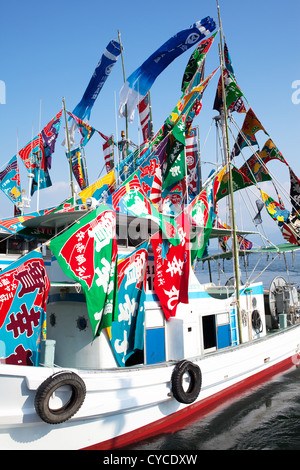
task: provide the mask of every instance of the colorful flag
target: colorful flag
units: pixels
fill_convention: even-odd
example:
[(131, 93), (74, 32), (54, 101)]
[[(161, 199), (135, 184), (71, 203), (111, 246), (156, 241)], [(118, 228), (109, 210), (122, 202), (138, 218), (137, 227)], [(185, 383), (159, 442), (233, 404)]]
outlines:
[(15, 204), (21, 203), (22, 201), (19, 170), (16, 154), (8, 163), (4, 170), (0, 171), (0, 188), (9, 199)]
[(117, 253), (116, 230), (116, 215), (104, 204), (89, 213), (66, 231), (51, 241), (49, 247), (57, 259), (64, 273), (71, 278), (80, 283), (86, 297), (87, 307), (94, 337), (99, 336), (103, 328), (110, 327), (113, 320), (117, 320), (117, 304), (116, 300), (117, 290)]
[(41, 133), (44, 143), (46, 158), (46, 164), (48, 169), (51, 169), (51, 159), (53, 152), (54, 154), (56, 140), (60, 129), (61, 121), (62, 109), (42, 130)]
[(186, 174), (185, 147), (185, 125), (183, 119), (180, 119), (175, 125), (171, 132), (169, 136), (169, 141), (167, 145), (166, 152), (166, 169), (164, 173), (164, 177), (163, 182), (162, 189), (168, 188), (170, 186), (185, 178)]
[(191, 201), (200, 191), (200, 186), (201, 184), (199, 170), (199, 162), (198, 139), (198, 132), (197, 128), (193, 128), (187, 133), (185, 140), (186, 145), (185, 148), (185, 154), (188, 173), (187, 181), (189, 194)]
[(24, 148), (19, 151), (19, 155), (23, 162), (29, 173), (33, 173), (34, 177), (33, 178), (31, 190), (31, 196), (38, 189), (46, 188), (52, 185), (50, 177), (47, 166), (46, 157), (43, 139), (41, 132), (40, 134), (30, 141)]
[(95, 132), (95, 129), (91, 126), (75, 115), (74, 114), (67, 111), (67, 112), (72, 119), (74, 119), (75, 122), (82, 136), (80, 143), (81, 146), (85, 146), (88, 142)]
[(145, 314), (144, 307), (148, 254), (148, 241), (135, 250), (135, 251), (118, 262), (118, 319), (112, 322), (111, 328), (109, 332), (111, 344), (117, 361), (119, 366), (125, 366), (127, 360), (135, 353), (144, 349), (144, 322)]
[(41, 254), (34, 251), (16, 261), (0, 273), (0, 363), (31, 366), (29, 365), (39, 366), (40, 352), (40, 346), (42, 335), (45, 331), (46, 317), (46, 306), (48, 293), (50, 288), (50, 284)]
[(278, 222), (279, 228), (285, 221), (286, 223), (289, 217), (290, 213), (288, 210), (287, 210), (280, 204), (274, 200), (267, 194), (261, 190), (260, 190), (262, 197), (264, 203), (268, 213), (273, 219), (274, 220)]
[(144, 141), (150, 139), (151, 135), (151, 115), (150, 104), (150, 100), (149, 91), (144, 98), (138, 105), (139, 116), (142, 130), (143, 140)]
[(115, 173), (116, 172), (112, 171), (106, 175), (102, 178), (86, 188), (77, 195), (81, 198), (82, 203), (85, 204), (88, 197), (94, 197), (98, 202), (105, 192), (107, 195), (113, 192), (115, 184)]
[(86, 118), (88, 121), (90, 118), (91, 110), (94, 104), (96, 99), (111, 71), (118, 58), (121, 53), (121, 47), (118, 41), (112, 40), (107, 46), (95, 70), (85, 91), (81, 100), (73, 110), (73, 114), (82, 120)]
[(216, 26), (214, 21), (209, 16), (194, 24), (190, 28), (181, 31), (171, 38), (158, 49), (138, 68), (128, 77), (120, 92), (120, 102), (119, 115), (125, 115), (125, 106), (127, 103), (127, 115), (130, 122), (133, 121), (135, 109), (140, 101), (142, 101), (158, 76), (171, 62), (214, 30)]
[[(254, 182), (243, 173), (239, 170), (236, 167), (232, 166), (232, 176), (233, 192), (243, 189), (254, 184)], [(230, 183), (229, 185), (230, 179), (229, 170), (224, 173), (221, 181), (220, 182), (216, 196), (216, 202), (226, 196), (230, 196)]]
[(188, 205), (188, 214), (196, 225), (195, 229), (195, 235), (192, 238), (191, 260), (193, 264), (196, 255), (200, 260), (206, 249), (216, 216), (216, 208), (217, 196), (227, 167), (225, 166), (214, 176), (209, 180), (196, 198)]
[(122, 184), (119, 189), (112, 194), (107, 200), (107, 204), (112, 204), (115, 211), (151, 220), (158, 225), (158, 226), (162, 231), (164, 235), (173, 245), (177, 245), (180, 241), (177, 231), (176, 221), (171, 217), (165, 216), (160, 213), (144, 192), (136, 172)]
[[(82, 156), (82, 150), (80, 146), (75, 149), (70, 151), (72, 170), (78, 184), (81, 190), (85, 189), (88, 185), (88, 180), (86, 168), (85, 164), (85, 160)], [(69, 158), (69, 153), (67, 153), (67, 158)]]
[[(245, 117), (241, 131), (238, 136), (235, 144), (233, 150), (233, 155), (235, 156), (239, 155), (241, 149), (246, 146), (253, 145), (259, 145), (254, 134), (260, 130), (263, 130), (267, 135), (267, 133), (262, 125), (251, 108), (250, 107)], [(245, 139), (244, 137), (245, 134)]]
[(188, 290), (190, 262), (189, 243), (190, 225), (187, 217), (184, 213), (177, 221), (178, 230), (180, 237), (180, 244), (176, 247), (171, 245), (161, 237), (161, 232), (157, 232), (151, 239), (154, 254), (155, 268), (154, 289), (159, 299), (165, 316), (167, 320), (176, 315), (177, 307), (180, 302), (184, 303), (188, 303)]
[(242, 173), (255, 183), (270, 180), (272, 179), (264, 163), (260, 157), (259, 151), (257, 154), (253, 154), (242, 166), (239, 170)]
[(261, 159), (263, 160), (265, 164), (270, 161), (274, 159), (276, 159), (280, 161), (288, 166), (288, 164), (282, 154), (279, 150), (275, 145), (271, 139), (268, 139), (264, 145), (262, 149), (259, 154)]
[(182, 81), (181, 91), (184, 92), (189, 85), (193, 87), (199, 84), (202, 78), (202, 74), (204, 66), (206, 56), (218, 32), (215, 32), (212, 36), (201, 41), (191, 56), (185, 70)]
[(105, 165), (107, 173), (109, 173), (113, 170), (114, 166), (114, 143), (113, 134), (111, 137), (107, 139), (105, 143), (103, 145), (103, 149)]

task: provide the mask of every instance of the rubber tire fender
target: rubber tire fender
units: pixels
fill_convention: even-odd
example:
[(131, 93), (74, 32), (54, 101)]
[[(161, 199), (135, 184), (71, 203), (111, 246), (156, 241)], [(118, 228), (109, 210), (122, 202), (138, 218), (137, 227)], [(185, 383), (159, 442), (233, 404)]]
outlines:
[[(76, 374), (72, 372), (59, 372), (49, 377), (41, 384), (37, 390), (34, 403), (37, 414), (44, 422), (51, 424), (59, 424), (68, 420), (79, 410), (83, 403), (86, 395), (86, 389), (84, 381)], [(60, 409), (50, 409), (49, 402), (51, 396), (56, 390), (63, 386), (70, 386), (72, 391), (70, 399)]]
[[(187, 360), (183, 360), (176, 365), (172, 373), (171, 380), (171, 389), (174, 397), (177, 401), (181, 403), (190, 404), (194, 402), (197, 398), (200, 392), (201, 387), (202, 383), (202, 375), (199, 366)], [(186, 391), (183, 387), (183, 377), (186, 373), (189, 375), (190, 381), (188, 389)]]

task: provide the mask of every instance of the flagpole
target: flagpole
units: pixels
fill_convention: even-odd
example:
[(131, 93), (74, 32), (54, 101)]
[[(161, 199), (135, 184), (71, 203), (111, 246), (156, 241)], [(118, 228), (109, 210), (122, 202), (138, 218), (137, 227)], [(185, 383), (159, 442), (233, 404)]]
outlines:
[(66, 109), (65, 103), (65, 99), (63, 96), (63, 106), (65, 118), (66, 130), (67, 141), (68, 149), (69, 161), (70, 175), (71, 193), (73, 200), (73, 204), (75, 204), (74, 198), (74, 194), (73, 175), (72, 168), (71, 153), (70, 146), (69, 131), (68, 127)]
[[(123, 72), (123, 78), (124, 84), (126, 81), (125, 68), (124, 64), (124, 60), (122, 48), (120, 31), (118, 29), (118, 35), (120, 46), (121, 52), (121, 56)], [(127, 108), (127, 104), (125, 104), (125, 113), (126, 131), (126, 138), (127, 146), (126, 144), (127, 150), (127, 156), (128, 154), (128, 123)]]
[[(219, 52), (221, 71), (222, 94), (223, 108), (223, 112), (221, 112), (221, 117), (224, 121), (225, 133), (224, 137), (225, 148), (224, 148), (226, 160), (228, 167), (229, 178), (230, 196), (231, 222), (232, 239), (233, 247), (232, 246), (234, 265), (234, 275), (236, 287), (236, 302), (238, 322), (240, 341), (242, 344), (242, 330), (240, 310), (240, 299), (239, 290), (240, 286), (237, 241), (235, 221), (235, 216), (233, 192), (232, 170), (229, 144), (228, 121), (224, 77), (223, 73), (225, 69), (223, 53), (223, 35), (221, 18), (220, 13), (219, 0), (217, 0), (217, 5), (219, 24), (220, 39)], [(223, 125), (221, 130), (224, 132)]]

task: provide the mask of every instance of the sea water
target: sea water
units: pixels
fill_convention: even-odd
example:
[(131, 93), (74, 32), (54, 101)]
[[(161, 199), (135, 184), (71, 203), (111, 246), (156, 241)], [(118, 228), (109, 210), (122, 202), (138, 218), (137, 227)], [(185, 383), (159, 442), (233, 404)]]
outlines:
[[(183, 451), (220, 450), (300, 450), (300, 368), (294, 367), (288, 371), (277, 375), (262, 385), (254, 387), (231, 400), (208, 415), (195, 420), (192, 424), (187, 424), (184, 428), (173, 433), (164, 434), (129, 447), (126, 449), (137, 450)], [(290, 252), (283, 257), (277, 258), (261, 276), (265, 287), (268, 288), (275, 276), (282, 276), (298, 288), (300, 284), (300, 253), (293, 256)], [(254, 274), (259, 272), (271, 261), (271, 257), (255, 255), (249, 258), (249, 264), (245, 267), (241, 259), (241, 281), (246, 280), (246, 271), (250, 274), (259, 259), (259, 264)], [(231, 277), (231, 273), (227, 266), (227, 262), (219, 261), (220, 265), (211, 262), (211, 270), (213, 281), (217, 284), (222, 275), (221, 271), (225, 270), (226, 276)], [(202, 267), (200, 262), (197, 268), (201, 277), (207, 274), (207, 263)]]

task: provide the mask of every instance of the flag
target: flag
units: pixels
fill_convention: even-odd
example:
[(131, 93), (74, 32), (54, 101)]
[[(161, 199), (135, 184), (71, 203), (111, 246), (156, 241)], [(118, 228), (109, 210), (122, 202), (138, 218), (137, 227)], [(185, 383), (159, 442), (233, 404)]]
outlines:
[(139, 102), (138, 107), (140, 121), (142, 130), (143, 140), (144, 141), (150, 139), (151, 135), (151, 119), (150, 104), (150, 100), (149, 91), (144, 98)]
[(41, 337), (45, 330), (46, 318), (46, 306), (48, 293), (50, 288), (50, 284), (41, 254), (33, 251), (13, 263), (0, 273), (0, 363), (31, 366), (29, 365), (39, 366)]
[(0, 172), (0, 188), (9, 199), (15, 204), (21, 203), (22, 201), (19, 170), (16, 154), (8, 163), (5, 168), (5, 169)]
[(227, 167), (225, 166), (209, 180), (196, 198), (188, 205), (188, 213), (196, 227), (194, 227), (195, 232), (195, 236), (191, 237), (192, 246), (191, 253), (191, 260), (193, 264), (196, 255), (199, 260), (203, 255), (206, 249), (216, 216), (216, 208), (217, 196)]
[[(84, 158), (82, 156), (82, 150), (80, 146), (75, 149), (70, 151), (71, 162), (72, 168), (73, 173), (80, 188), (82, 190), (86, 188), (88, 184), (88, 180), (87, 175)], [(67, 158), (69, 158), (69, 153), (67, 153)]]
[(237, 240), (239, 244), (239, 249), (242, 250), (251, 250), (253, 246), (253, 243), (245, 238), (238, 234), (237, 235)]
[[(82, 137), (80, 141), (80, 146), (85, 146), (94, 134), (96, 130), (91, 126), (75, 115), (74, 114), (67, 111), (68, 115), (74, 120), (80, 132)], [(72, 129), (71, 134), (73, 131)]]
[(206, 56), (218, 32), (215, 32), (212, 36), (201, 41), (195, 50), (192, 54), (185, 69), (182, 81), (181, 91), (184, 92), (190, 84), (191, 87), (198, 85), (202, 78), (202, 74), (204, 66)]
[(164, 173), (164, 178), (162, 186), (162, 189), (168, 188), (171, 185), (185, 178), (186, 174), (185, 149), (185, 127), (183, 119), (180, 119), (176, 124), (172, 130), (169, 137), (169, 141), (166, 150), (166, 169)]
[[(236, 167), (232, 166), (231, 172), (232, 176), (233, 192), (243, 189), (254, 184), (255, 183)], [(229, 177), (230, 179), (229, 169), (223, 175), (218, 188), (216, 196), (216, 201), (218, 201), (224, 197), (230, 195), (230, 182)]]
[[(241, 149), (246, 146), (253, 145), (259, 145), (254, 134), (260, 130), (263, 130), (267, 135), (267, 133), (262, 125), (251, 108), (250, 107), (245, 117), (241, 131), (238, 136), (235, 144), (233, 150), (233, 155), (235, 156), (239, 155)], [(245, 139), (244, 137), (245, 134)]]
[(54, 153), (56, 140), (60, 129), (61, 121), (62, 109), (42, 130), (41, 133), (44, 143), (46, 158), (46, 164), (48, 169), (51, 169), (51, 162), (52, 154)]
[(199, 170), (199, 163), (198, 140), (198, 132), (197, 128), (193, 128), (187, 133), (185, 140), (186, 145), (185, 148), (185, 155), (188, 172), (187, 182), (188, 186), (189, 194), (191, 199), (197, 195), (200, 191), (200, 186), (201, 184)]
[(280, 229), (285, 240), (290, 243), (295, 245), (300, 246), (300, 220), (298, 216), (290, 216), (287, 221), (283, 223)]
[(151, 239), (154, 254), (155, 266), (154, 289), (159, 299), (165, 316), (167, 320), (176, 315), (177, 307), (180, 302), (184, 303), (188, 303), (188, 291), (190, 263), (189, 244), (190, 225), (187, 217), (184, 213), (177, 221), (178, 230), (180, 237), (180, 244), (174, 247), (161, 237), (161, 232), (157, 232)]
[(38, 189), (46, 188), (52, 185), (50, 177), (47, 166), (46, 157), (43, 139), (41, 132), (33, 139), (23, 148), (19, 151), (19, 155), (23, 162), (29, 173), (33, 173), (33, 178), (31, 190), (31, 196)]
[(162, 215), (155, 206), (145, 194), (142, 187), (136, 172), (122, 184), (119, 189), (112, 194), (107, 200), (107, 204), (112, 204), (113, 209), (118, 212), (152, 220), (162, 231), (165, 237), (169, 240), (171, 244), (177, 245), (180, 241), (178, 236), (176, 222), (174, 218)]
[(91, 110), (103, 86), (119, 56), (121, 53), (121, 46), (118, 41), (112, 40), (107, 46), (96, 68), (84, 93), (81, 100), (73, 110), (73, 114), (82, 120), (86, 118), (88, 121), (90, 118)]
[(117, 253), (116, 230), (116, 215), (106, 205), (102, 205), (85, 216), (67, 230), (57, 237), (51, 240), (49, 247), (66, 275), (80, 283), (85, 294), (88, 312), (94, 337), (99, 336), (103, 328), (111, 326), (112, 321), (117, 319), (117, 304), (116, 300), (117, 290)]
[(128, 359), (135, 353), (144, 349), (144, 325), (145, 313), (144, 308), (148, 254), (148, 241), (135, 250), (135, 251), (118, 262), (118, 319), (112, 323), (109, 333), (111, 344), (117, 361), (119, 366), (125, 366)]
[(274, 220), (278, 222), (279, 227), (282, 226), (283, 222), (287, 222), (288, 218), (289, 218), (290, 212), (287, 210), (280, 204), (274, 200), (267, 194), (261, 190), (260, 190), (264, 204), (269, 214), (273, 219)]
[(242, 166), (239, 170), (242, 173), (255, 183), (270, 180), (272, 179), (264, 163), (260, 157), (259, 151), (257, 154), (253, 154)]
[(107, 173), (109, 173), (113, 170), (114, 166), (114, 145), (113, 134), (111, 137), (107, 139), (105, 143), (103, 145), (103, 149), (105, 165)]
[(87, 204), (86, 203), (87, 198), (92, 197), (99, 201), (105, 192), (107, 196), (109, 194), (114, 191), (115, 181), (115, 173), (116, 172), (112, 171), (106, 175), (102, 178), (86, 188), (78, 194), (83, 204)]
[(292, 170), (293, 169), (289, 168), (290, 174), (290, 197), (291, 203), (293, 210), (293, 212), (300, 213), (300, 181), (299, 179)]
[(288, 164), (282, 154), (279, 150), (275, 145), (272, 139), (268, 139), (264, 145), (262, 149), (259, 154), (261, 159), (266, 163), (272, 160), (276, 159), (280, 161), (288, 166)]
[(129, 76), (120, 91), (120, 103), (119, 112), (120, 116), (125, 115), (125, 105), (127, 105), (127, 115), (130, 122), (133, 121), (135, 109), (140, 101), (142, 101), (158, 76), (170, 63), (184, 52), (193, 46), (215, 29), (216, 26), (214, 20), (209, 17), (207, 17), (195, 23), (189, 28), (181, 31), (167, 41), (158, 49), (139, 67)]

